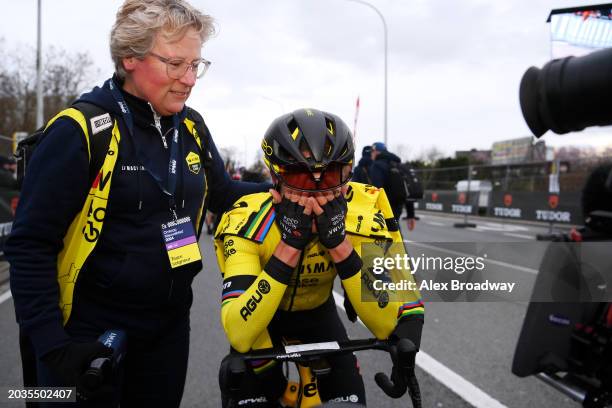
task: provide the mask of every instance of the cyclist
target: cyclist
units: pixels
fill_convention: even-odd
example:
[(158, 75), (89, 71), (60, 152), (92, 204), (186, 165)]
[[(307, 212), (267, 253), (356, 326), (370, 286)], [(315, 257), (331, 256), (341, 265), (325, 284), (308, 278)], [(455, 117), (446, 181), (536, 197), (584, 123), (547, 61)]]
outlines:
[[(216, 254), (224, 278), (221, 311), (222, 324), (234, 353), (245, 353), (252, 349), (267, 348), (286, 340), (305, 342), (343, 341), (349, 338), (338, 315), (332, 294), (334, 279), (338, 275), (352, 305), (367, 328), (379, 339), (408, 337), (419, 348), (424, 309), (417, 290), (408, 291), (401, 301), (391, 298), (388, 291), (376, 291), (364, 283), (374, 277), (367, 268), (362, 269), (362, 251), (375, 247), (381, 251), (393, 242), (402, 242), (398, 226), (383, 190), (350, 181), (354, 155), (352, 136), (346, 124), (336, 115), (312, 109), (301, 109), (277, 118), (268, 129), (262, 142), (265, 163), (270, 170), (275, 186), (270, 192), (243, 196), (222, 218), (215, 237)], [(278, 406), (276, 402), (285, 389), (286, 381), (279, 365), (272, 361), (260, 361), (253, 364), (237, 395), (230, 396), (237, 405), (251, 407)], [(332, 372), (317, 379), (319, 395), (323, 401), (344, 401), (365, 404), (365, 392), (356, 357), (352, 354), (327, 359)], [(226, 385), (230, 355), (221, 363), (220, 378), (224, 407), (231, 406)]]

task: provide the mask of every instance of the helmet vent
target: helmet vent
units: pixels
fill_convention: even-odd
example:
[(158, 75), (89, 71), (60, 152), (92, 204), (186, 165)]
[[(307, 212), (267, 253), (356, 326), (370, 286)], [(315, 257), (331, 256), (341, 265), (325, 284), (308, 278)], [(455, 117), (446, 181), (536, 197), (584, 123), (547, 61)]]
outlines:
[(333, 144), (331, 141), (329, 136), (326, 136), (325, 141), (325, 145), (324, 149), (326, 156), (330, 156), (333, 149)]
[(342, 151), (341, 156), (344, 156), (348, 151), (348, 142), (347, 142), (344, 147)]
[(326, 126), (329, 133), (333, 136), (335, 136), (335, 133), (334, 122), (327, 118), (326, 119)]
[(281, 161), (288, 162), (294, 162), (296, 161), (294, 157), (281, 145), (276, 140), (272, 143), (274, 143), (274, 151), (277, 152), (277, 156)]
[(293, 140), (295, 141), (297, 138), (300, 132), (299, 126), (295, 120), (296, 119), (291, 119), (291, 120), (288, 124), (289, 131)]
[(309, 157), (314, 158), (314, 155), (312, 151), (305, 138), (302, 138), (299, 145), (299, 149), (303, 156), (303, 157), (307, 158)]

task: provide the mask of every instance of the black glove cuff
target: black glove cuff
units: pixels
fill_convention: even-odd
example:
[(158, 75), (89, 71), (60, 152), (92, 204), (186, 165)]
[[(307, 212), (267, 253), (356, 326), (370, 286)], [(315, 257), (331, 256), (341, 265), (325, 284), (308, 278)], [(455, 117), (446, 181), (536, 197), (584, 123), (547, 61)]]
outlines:
[(342, 280), (348, 279), (358, 273), (361, 269), (363, 263), (360, 257), (357, 252), (353, 249), (350, 255), (344, 260), (340, 262), (335, 264), (336, 270), (338, 274)]
[(268, 275), (269, 275), (274, 279), (283, 284), (288, 285), (290, 281), (290, 278), (294, 268), (286, 264), (276, 257), (273, 254), (269, 259), (264, 269)]

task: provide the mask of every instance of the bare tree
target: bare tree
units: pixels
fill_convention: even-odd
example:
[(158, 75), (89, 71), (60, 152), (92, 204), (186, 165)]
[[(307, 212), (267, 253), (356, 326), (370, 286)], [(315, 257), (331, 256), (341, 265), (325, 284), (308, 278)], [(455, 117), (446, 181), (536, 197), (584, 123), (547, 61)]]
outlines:
[(234, 146), (227, 147), (219, 147), (219, 153), (221, 157), (224, 161), (226, 169), (230, 173), (234, 171), (237, 155), (237, 148)]
[(405, 162), (409, 160), (412, 152), (412, 148), (408, 145), (401, 143), (394, 146), (394, 153), (403, 161), (401, 162)]
[(433, 164), (434, 163), (444, 156), (444, 154), (440, 149), (435, 146), (430, 146), (425, 152), (425, 157), (427, 161), (428, 162)]
[[(10, 137), (16, 131), (34, 132), (36, 125), (36, 83), (35, 50), (31, 47), (22, 47), (6, 53), (4, 41), (0, 41), (0, 52), (4, 57), (0, 64), (0, 134)], [(64, 50), (51, 47), (45, 51), (43, 76), (44, 120), (46, 121), (77, 98), (82, 91), (89, 86), (94, 73), (93, 62), (88, 53), (84, 52), (70, 53)], [(12, 148), (9, 143), (1, 143), (0, 148), (0, 153), (5, 154), (10, 153)]]
[(416, 156), (414, 160), (422, 162), (427, 165), (434, 166), (438, 160), (444, 156), (443, 152), (435, 146), (431, 146), (425, 149), (424, 149)]

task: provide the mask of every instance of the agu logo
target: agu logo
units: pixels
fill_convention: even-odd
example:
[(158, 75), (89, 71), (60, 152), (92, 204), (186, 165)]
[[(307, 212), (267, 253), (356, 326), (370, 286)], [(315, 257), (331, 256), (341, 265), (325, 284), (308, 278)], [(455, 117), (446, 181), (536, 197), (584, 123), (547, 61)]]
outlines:
[(251, 316), (263, 298), (263, 296), (270, 292), (271, 287), (269, 283), (264, 278), (258, 283), (258, 288), (252, 296), (246, 302), (244, 306), (240, 309), (240, 314), (244, 321), (247, 321), (248, 317)]
[(259, 291), (263, 294), (266, 294), (270, 292), (271, 287), (268, 281), (264, 279), (263, 279), (259, 282), (258, 287)]
[(379, 308), (383, 309), (388, 305), (389, 301), (389, 296), (387, 292), (386, 291), (382, 291), (378, 298), (378, 304)]

